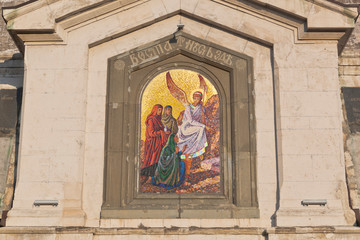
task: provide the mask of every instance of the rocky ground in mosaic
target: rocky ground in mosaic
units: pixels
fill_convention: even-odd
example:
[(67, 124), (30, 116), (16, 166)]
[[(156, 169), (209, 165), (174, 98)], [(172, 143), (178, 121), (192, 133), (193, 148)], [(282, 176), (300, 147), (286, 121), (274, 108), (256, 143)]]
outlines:
[[(142, 184), (140, 188), (140, 192), (147, 193), (221, 193), (220, 180), (220, 173), (219, 168), (214, 168), (208, 169), (208, 164), (204, 164), (205, 160), (202, 161), (200, 157), (198, 157), (193, 159), (191, 166), (190, 173), (186, 178), (186, 181), (190, 183), (190, 186), (185, 186), (184, 184), (176, 188), (168, 190), (166, 188), (155, 186), (150, 183), (146, 183)], [(146, 176), (141, 176), (139, 181), (143, 182), (146, 181)]]

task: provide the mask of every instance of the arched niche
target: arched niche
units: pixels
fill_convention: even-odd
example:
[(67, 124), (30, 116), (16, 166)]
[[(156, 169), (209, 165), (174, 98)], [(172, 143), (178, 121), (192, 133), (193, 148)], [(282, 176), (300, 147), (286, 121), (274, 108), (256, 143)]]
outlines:
[[(179, 62), (175, 68), (171, 68), (171, 63), (166, 71), (159, 73), (155, 76), (151, 75), (145, 78), (150, 79), (141, 93), (140, 108), (140, 134), (139, 169), (139, 193), (156, 193), (169, 194), (176, 193), (189, 194), (193, 193), (204, 194), (222, 194), (224, 187), (223, 163), (224, 151), (222, 143), (223, 135), (222, 117), (226, 114), (221, 111), (226, 108), (226, 100), (224, 103), (224, 91), (215, 85), (221, 85), (217, 79), (218, 84), (213, 84), (215, 76), (208, 77), (212, 74), (201, 74), (189, 64)], [(167, 152), (163, 152), (163, 148), (167, 148)], [(179, 149), (174, 148), (175, 144)]]
[[(252, 92), (252, 62), (251, 58), (183, 34), (178, 37), (177, 43), (170, 44), (171, 36), (121, 55), (109, 59), (108, 64), (107, 118), (106, 133), (106, 140), (104, 201), (101, 214), (102, 218), (247, 218), (258, 217), (258, 208), (256, 192), (255, 133)], [(218, 145), (219, 169), (219, 190), (212, 191), (144, 191), (141, 180), (142, 160), (141, 141), (144, 121), (144, 115), (149, 114), (149, 110), (144, 111), (142, 104), (143, 95), (157, 76), (178, 71), (182, 70), (195, 73), (203, 77), (219, 96), (219, 115), (218, 120), (220, 137)], [(184, 190), (189, 189), (181, 187), (177, 190)]]

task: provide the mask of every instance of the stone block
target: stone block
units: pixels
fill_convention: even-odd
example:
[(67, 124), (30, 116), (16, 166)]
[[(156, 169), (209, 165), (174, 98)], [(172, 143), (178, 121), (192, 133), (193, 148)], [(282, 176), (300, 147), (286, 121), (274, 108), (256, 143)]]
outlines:
[(290, 239), (303, 240), (307, 239), (332, 240), (354, 240), (359, 238), (360, 234), (356, 227), (347, 227), (337, 226), (333, 227), (327, 226), (321, 227), (317, 226), (313, 227), (310, 227), (285, 227), (283, 228), (279, 227), (267, 229), (269, 240), (285, 240)]
[(280, 106), (281, 116), (296, 117), (294, 116), (303, 117), (317, 117), (321, 116), (334, 117), (339, 115), (339, 102), (340, 100), (339, 93), (334, 91), (335, 92), (284, 92), (280, 93)]
[(275, 158), (275, 137), (274, 132), (257, 132), (256, 136), (257, 142), (257, 156), (260, 157), (270, 157)]
[(190, 13), (194, 13), (194, 12), (196, 8), (199, 3), (199, 0), (181, 0), (181, 9), (182, 9)]
[[(50, 47), (46, 46), (32, 46), (27, 48), (27, 53), (25, 56), (24, 60), (26, 64), (25, 66), (25, 70), (31, 69), (32, 70), (42, 70), (46, 69), (48, 70), (59, 69), (63, 68), (63, 65), (58, 63), (61, 61), (66, 58), (64, 53), (66, 49), (62, 46), (54, 46)], [(27, 74), (25, 75), (28, 82), (31, 78), (31, 75), (27, 76)], [(58, 61), (57, 62), (54, 58), (56, 57)]]
[(314, 180), (314, 176), (313, 161), (311, 157), (311, 155), (288, 155), (282, 157), (283, 161), (282, 160), (283, 164), (282, 173), (284, 181), (295, 182), (301, 181), (302, 182), (313, 182)]
[(67, 94), (84, 92), (86, 89), (87, 83), (86, 85), (87, 80), (86, 78), (88, 74), (88, 72), (84, 69), (81, 70), (77, 69), (76, 70), (72, 69), (62, 69), (60, 70), (55, 70), (55, 78), (54, 89), (55, 89), (57, 93), (62, 93)]
[(258, 183), (258, 192), (259, 202), (262, 201), (266, 202), (267, 201), (274, 201), (275, 204), (276, 196), (276, 184), (272, 183)]
[(274, 31), (279, 32), (279, 35), (283, 36), (285, 29), (282, 28), (273, 24), (265, 19), (262, 18), (257, 15), (255, 15), (243, 14), (242, 18), (237, 21), (239, 21), (238, 26), (232, 26), (236, 29), (248, 35), (257, 36), (258, 39), (272, 43), (276, 42), (276, 40), (277, 36), (275, 34), (271, 34), (270, 31)]
[(271, 93), (267, 93), (269, 94), (260, 94), (255, 96), (255, 115), (256, 119), (263, 120), (267, 120), (269, 121), (274, 119), (274, 111), (273, 94)]
[(360, 66), (339, 66), (339, 73), (342, 75), (354, 76), (358, 76), (358, 74), (359, 76)]
[(55, 71), (53, 70), (49, 70), (43, 69), (37, 70), (29, 69), (25, 71), (26, 77), (26, 88), (24, 89), (25, 93), (38, 94), (47, 94), (51, 93), (52, 94), (58, 90), (55, 86), (56, 82), (55, 81)]
[(288, 155), (292, 155), (297, 154), (302, 155), (306, 154), (306, 155), (310, 154), (314, 155), (321, 154), (334, 154), (336, 157), (341, 151), (341, 138), (339, 130), (326, 130), (282, 130), (281, 135), (282, 152), (279, 154)]
[(340, 124), (341, 126), (340, 119), (337, 117), (310, 117), (309, 120), (311, 129), (339, 129)]
[(259, 132), (274, 132), (274, 121), (270, 120), (258, 119), (256, 119), (256, 131)]
[(340, 75), (339, 78), (340, 82), (340, 86), (343, 87), (359, 87), (360, 85), (360, 77), (359, 75), (355, 76)]
[(317, 207), (312, 208), (294, 209), (293, 208), (287, 209), (279, 209), (276, 214), (277, 225), (283, 227), (306, 226), (343, 226), (348, 224), (352, 224), (354, 219), (352, 215), (352, 220), (348, 221), (346, 219), (344, 216), (344, 211), (337, 209), (329, 209)]
[(32, 182), (45, 182), (49, 181), (50, 173), (50, 164), (52, 163), (53, 157), (49, 156), (30, 156), (22, 155), (21, 160), (21, 167), (20, 174), (24, 177), (26, 177), (27, 181)]
[[(251, 41), (248, 41), (243, 52), (245, 55), (250, 56), (254, 59), (253, 63), (253, 67), (255, 71), (255, 76), (258, 71), (264, 72), (265, 71), (269, 72), (272, 71), (271, 56), (270, 48), (260, 45)], [(272, 76), (268, 76), (271, 77), (272, 80)]]
[(165, 220), (164, 221), (164, 227), (170, 228), (173, 227), (198, 227), (198, 229), (201, 225), (201, 219), (167, 219)]
[(24, 239), (31, 240), (56, 240), (56, 235), (54, 234), (35, 234), (31, 233), (27, 234), (18, 234), (14, 233), (12, 234), (8, 234), (4, 233), (6, 234), (0, 234), (0, 239), (5, 240), (20, 240)]
[[(349, 56), (345, 55), (348, 53), (346, 53), (342, 54), (339, 58), (339, 66), (360, 66), (360, 59), (359, 57), (355, 55), (356, 56)], [(353, 50), (352, 53), (355, 53)]]
[(257, 172), (263, 174), (258, 174), (257, 176), (257, 180), (258, 184), (268, 184), (270, 183), (275, 184), (277, 180), (276, 171), (276, 161), (275, 156), (273, 157), (257, 157)]
[(183, 4), (181, 0), (162, 0), (163, 5), (164, 3), (164, 8), (165, 8), (167, 13), (170, 13), (179, 9), (181, 9), (182, 5)]
[(50, 177), (49, 175), (49, 180), (53, 182), (61, 181), (68, 182), (77, 182), (82, 180), (82, 173), (81, 158), (76, 156), (61, 156), (61, 154), (59, 154), (56, 159), (56, 161), (52, 161), (52, 162), (49, 169)]
[(278, 45), (274, 45), (275, 65), (280, 68), (297, 68), (300, 66), (303, 68), (338, 68), (337, 47), (335, 43), (331, 44), (298, 44), (294, 45), (290, 43), (282, 43)]
[(313, 155), (311, 156), (313, 165), (313, 171), (314, 181), (340, 181), (344, 180), (345, 174), (344, 164), (343, 163), (339, 161), (338, 156), (334, 155), (329, 155), (323, 154), (325, 155)]
[[(56, 182), (43, 181), (39, 182), (18, 182), (17, 187), (15, 191), (15, 198), (14, 205), (17, 210), (22, 208), (29, 209), (34, 209), (32, 208), (38, 209), (32, 204), (36, 200), (60, 200), (64, 199), (64, 186), (63, 182)], [(26, 201), (26, 204), (21, 203), (21, 205), (17, 206), (17, 200), (22, 200)], [(20, 172), (23, 176), (19, 180), (26, 179), (26, 175)]]
[(338, 71), (337, 67), (333, 68), (310, 68), (306, 69), (308, 85), (308, 89), (311, 91), (338, 91), (339, 87), (338, 75)]
[(106, 105), (106, 97), (102, 96), (88, 96), (87, 99), (87, 112), (86, 127), (86, 131), (89, 132), (104, 132), (105, 130), (105, 125)]
[(273, 75), (272, 71), (263, 71), (257, 70), (254, 74), (254, 85), (255, 93), (259, 95), (272, 93), (273, 91)]
[(91, 96), (106, 96), (107, 76), (107, 72), (105, 71), (89, 71), (88, 76), (87, 90), (90, 95), (91, 93)]
[(94, 238), (93, 234), (82, 234), (74, 233), (72, 234), (57, 234), (56, 236), (56, 240), (70, 240), (68, 239), (75, 240), (93, 240)]
[(329, 11), (322, 11), (323, 6), (320, 6), (316, 4), (312, 4), (314, 5), (310, 8), (308, 19), (309, 28), (317, 28), (326, 26), (330, 27), (329, 24), (330, 20), (331, 22), (331, 27), (338, 27), (346, 25), (350, 26), (354, 24), (350, 19), (344, 18), (344, 17), (341, 12)]
[(200, 227), (203, 228), (208, 228), (221, 227), (219, 228), (233, 227), (237, 225), (237, 223), (236, 219), (200, 219)]
[(52, 122), (55, 127), (56, 125), (56, 130), (59, 131), (71, 131), (69, 132), (78, 131), (84, 131), (85, 127), (85, 120), (83, 116), (78, 118), (69, 116), (70, 117), (66, 117), (66, 116), (62, 118), (52, 117), (43, 116), (43, 120), (47, 122)]
[[(88, 132), (90, 133), (86, 133), (86, 147), (85, 145), (86, 152), (93, 154), (99, 151), (103, 152), (104, 150), (105, 139), (105, 135), (104, 132)], [(92, 162), (90, 163), (95, 163), (93, 162)]]
[[(276, 203), (275, 199), (261, 199), (263, 200), (259, 201), (259, 208), (263, 209), (260, 214), (262, 220), (263, 219), (271, 219), (272, 215), (276, 212)], [(271, 221), (263, 221), (261, 224), (261, 225), (254, 223), (249, 226), (267, 227), (271, 226)], [(256, 225), (253, 225), (254, 224)]]
[[(12, 20), (9, 21), (7, 26), (9, 26), (8, 29), (51, 29), (53, 25), (50, 8), (42, 7), (40, 7), (36, 9), (32, 9), (31, 14), (25, 14), (19, 15), (16, 19)], [(42, 21), (38, 21), (35, 19), (43, 19)]]
[[(110, 227), (113, 228), (117, 228), (124, 227), (125, 225), (125, 221), (127, 220), (121, 219), (111, 219), (107, 221), (110, 221)], [(103, 219), (102, 221), (101, 219), (101, 222), (104, 221), (108, 220), (107, 219)]]
[(156, 228), (160, 227), (160, 228), (164, 226), (164, 219), (141, 219), (141, 223), (144, 227), (148, 227), (152, 228), (152, 227)]
[(299, 68), (279, 68), (278, 71), (279, 83), (279, 87), (281, 91), (304, 91), (308, 90), (308, 88), (307, 69)]
[[(307, 117), (281, 117), (279, 123), (281, 127), (281, 129), (286, 130), (306, 130), (310, 129), (310, 124), (311, 118)], [(319, 119), (323, 119), (325, 117), (323, 117)]]
[[(298, 201), (294, 207), (298, 207), (301, 205), (301, 201), (305, 199), (339, 199), (336, 195), (337, 190), (341, 189), (341, 182), (337, 181), (329, 181), (325, 182), (315, 181), (298, 181), (294, 182), (284, 181), (284, 182), (281, 188), (281, 201), (294, 200), (298, 200)], [(337, 206), (340, 208), (342, 206)]]
[[(215, 2), (211, 2), (204, 0), (199, 0), (195, 10), (193, 13), (209, 20), (217, 23), (231, 28), (238, 29), (241, 22), (245, 14), (242, 12), (237, 11), (234, 9), (225, 6), (221, 6), (219, 5)], [(226, 18), (222, 17), (226, 15)], [(213, 10), (216, 9), (216, 11)]]
[[(51, 126), (53, 123), (41, 121), (44, 112), (46, 112), (46, 117), (55, 118), (78, 118), (83, 117), (85, 110), (85, 98), (83, 94), (79, 93), (75, 94), (76, 93), (68, 94), (57, 93), (55, 94), (25, 94), (26, 101), (24, 107), (24, 113), (29, 120), (33, 118), (35, 126), (38, 126), (35, 124), (40, 124), (43, 128), (45, 123), (47, 126)], [(53, 128), (56, 129), (56, 127)]]

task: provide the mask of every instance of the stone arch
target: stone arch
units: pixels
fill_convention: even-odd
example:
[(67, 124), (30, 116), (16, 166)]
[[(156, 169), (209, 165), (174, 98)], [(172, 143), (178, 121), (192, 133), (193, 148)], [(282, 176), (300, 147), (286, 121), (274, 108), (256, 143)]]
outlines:
[[(170, 36), (147, 46), (132, 50), (128, 53), (110, 58), (108, 64), (109, 68), (106, 142), (104, 204), (102, 210), (102, 218), (130, 218), (134, 217), (157, 218), (197, 218), (201, 217), (244, 218), (259, 217), (256, 192), (255, 138), (252, 90), (252, 59), (221, 47), (210, 45), (206, 42), (184, 34), (178, 37), (178, 43), (174, 45), (169, 45)], [(139, 189), (140, 184), (136, 178), (141, 154), (141, 147), (137, 141), (142, 132), (137, 127), (141, 120), (141, 95), (151, 79), (159, 73), (172, 69), (186, 69), (198, 72), (212, 81), (221, 97), (221, 126), (220, 159), (223, 159), (221, 192), (214, 194), (207, 193), (202, 196), (174, 194), (153, 196), (142, 193)], [(150, 202), (155, 209), (145, 210)], [(179, 199), (181, 203), (173, 199)], [(119, 176), (115, 176), (120, 171)]]

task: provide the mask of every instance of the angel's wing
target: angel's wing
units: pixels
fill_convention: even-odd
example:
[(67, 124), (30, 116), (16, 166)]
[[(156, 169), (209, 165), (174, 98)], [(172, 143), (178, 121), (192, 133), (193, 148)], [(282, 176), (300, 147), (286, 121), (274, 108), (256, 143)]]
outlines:
[(200, 81), (199, 88), (203, 90), (204, 94), (208, 93), (207, 92), (207, 90), (208, 88), (204, 79), (200, 74), (198, 74), (199, 80)]
[(187, 99), (187, 97), (185, 91), (178, 87), (174, 82), (171, 77), (170, 73), (168, 71), (166, 74), (166, 78), (167, 86), (171, 94), (181, 103), (185, 106), (189, 105), (190, 104)]

